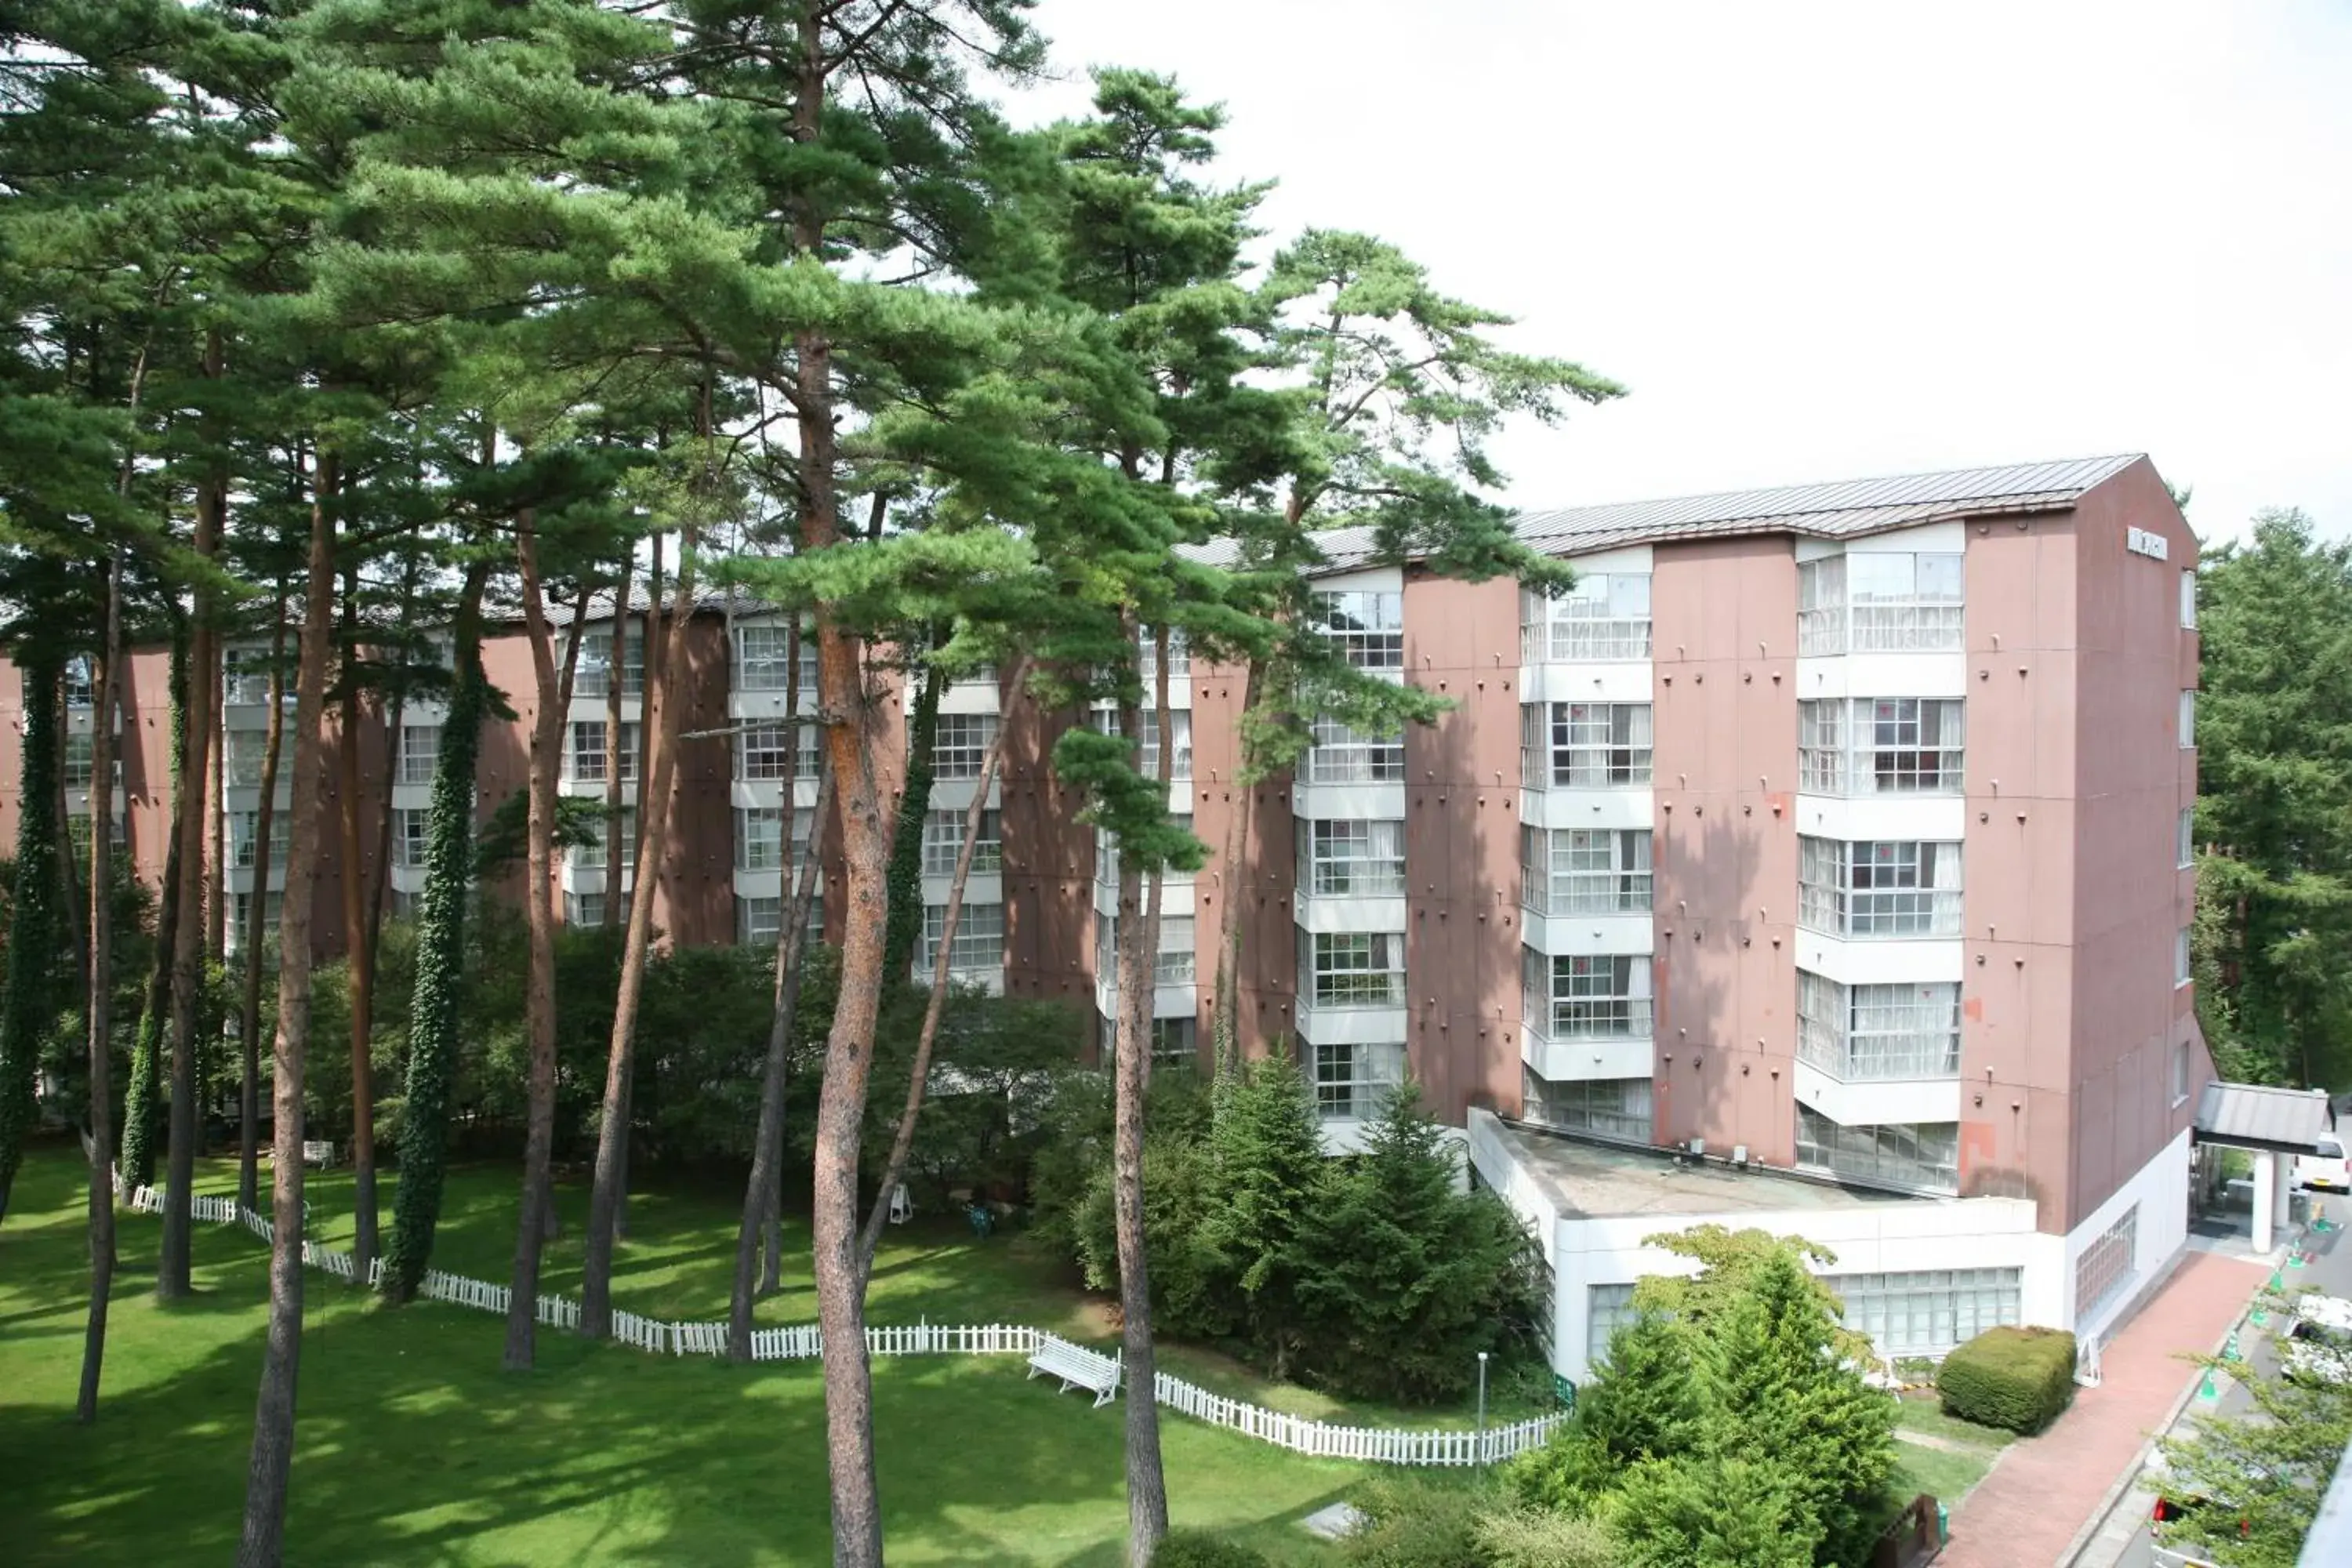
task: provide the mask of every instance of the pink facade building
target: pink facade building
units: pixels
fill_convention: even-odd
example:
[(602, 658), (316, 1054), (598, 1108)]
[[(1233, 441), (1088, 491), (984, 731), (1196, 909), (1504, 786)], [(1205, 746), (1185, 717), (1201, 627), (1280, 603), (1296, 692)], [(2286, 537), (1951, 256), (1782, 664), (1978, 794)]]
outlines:
[[(1238, 672), (1171, 654), (1173, 796), (1213, 858), (1168, 887), (1153, 1003), (1156, 1055), (1195, 1060), (1206, 1050), (1216, 933), (1229, 900), (1240, 900), (1244, 1048), (1297, 1052), (1336, 1152), (1351, 1148), (1388, 1086), (1410, 1074), (1465, 1142), (1470, 1168), (1528, 1218), (1554, 1270), (1553, 1360), (1580, 1376), (1643, 1274), (1675, 1265), (1643, 1238), (1706, 1220), (1801, 1234), (1830, 1247), (1851, 1318), (1893, 1353), (1933, 1353), (1994, 1322), (2046, 1322), (2094, 1337), (2159, 1275), (2187, 1234), (2190, 1114), (2210, 1071), (2188, 983), (2198, 544), (2148, 460), (2126, 456), (1523, 515), (1521, 538), (1577, 568), (1578, 586), (1557, 598), (1371, 560), (1365, 540), (1333, 534), (1318, 603), (1357, 666), (1449, 699), (1443, 719), (1399, 736), (1359, 735), (1326, 720), (1297, 775), (1258, 784), (1245, 863), (1221, 860), (1236, 799)], [(942, 905), (982, 753), (1000, 723), (1009, 729), (952, 964), (964, 978), (1110, 1016), (1117, 867), (1045, 763), (1059, 728), (1097, 716), (1050, 712), (982, 679), (946, 694), (925, 860), (928, 900)], [(714, 601), (692, 625), (692, 695), (657, 919), (678, 942), (772, 941), (815, 799), (812, 754), (784, 799), (786, 625)], [(439, 714), (423, 705), (375, 731), (367, 789), (389, 792), (394, 910), (421, 889), (422, 821)], [(122, 715), (130, 844), (144, 873), (160, 866), (168, 755), (160, 657), (140, 657)], [(609, 610), (587, 624), (583, 679), (566, 722), (565, 789), (602, 796), (604, 747), (631, 750), (643, 680), (633, 636), (619, 740), (607, 733)], [(520, 717), (484, 737), (482, 809), (522, 784), (532, 687), (521, 638), (506, 637), (487, 660)], [(569, 855), (558, 876), (568, 919), (593, 922), (626, 883), (595, 851)], [(249, 748), (266, 711), (231, 699), (226, 813), (233, 873)], [(16, 763), (0, 754), (0, 832), (12, 831)]]

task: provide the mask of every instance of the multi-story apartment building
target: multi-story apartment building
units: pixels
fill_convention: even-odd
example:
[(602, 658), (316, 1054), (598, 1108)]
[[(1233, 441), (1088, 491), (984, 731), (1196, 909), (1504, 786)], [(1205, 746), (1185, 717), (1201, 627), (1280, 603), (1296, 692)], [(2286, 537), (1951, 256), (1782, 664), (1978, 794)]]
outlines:
[[(2120, 457), (1523, 515), (1520, 537), (1576, 567), (1576, 588), (1557, 597), (1375, 561), (1365, 538), (1336, 532), (1315, 595), (1324, 623), (1359, 668), (1432, 690), (1454, 705), (1433, 726), (1370, 736), (1323, 719), (1297, 776), (1257, 782), (1244, 863), (1223, 863), (1238, 794), (1240, 673), (1171, 652), (1171, 804), (1213, 853), (1198, 876), (1170, 879), (1153, 988), (1154, 1054), (1193, 1058), (1205, 1049), (1219, 923), (1238, 900), (1240, 1028), (1246, 1051), (1296, 1050), (1336, 1151), (1352, 1147), (1386, 1088), (1410, 1074), (1466, 1142), (1472, 1169), (1529, 1219), (1554, 1272), (1553, 1360), (1575, 1376), (1605, 1342), (1638, 1274), (1678, 1266), (1643, 1238), (1707, 1219), (1801, 1234), (1830, 1247), (1851, 1315), (1893, 1352), (1934, 1352), (1995, 1321), (2046, 1322), (2096, 1335), (2184, 1243), (2191, 1106), (2211, 1069), (2194, 1020), (2187, 963), (2196, 672), (2195, 539), (2147, 458)], [(995, 728), (1007, 731), (950, 965), (990, 988), (1115, 1016), (1116, 861), (1045, 761), (1060, 730), (1108, 713), (1046, 712), (985, 673), (944, 694), (925, 844), (927, 974), (970, 797)], [(778, 617), (711, 600), (688, 626), (690, 691), (656, 920), (678, 942), (772, 941), (816, 800), (814, 731), (784, 724), (792, 628)], [(567, 791), (603, 796), (607, 747), (621, 746), (624, 805), (634, 811), (644, 634), (629, 638), (618, 740), (609, 732), (610, 608), (587, 623), (562, 769)], [(161, 658), (140, 656), (126, 696), (124, 793), (133, 857), (153, 875), (169, 781)], [(370, 754), (393, 811), (391, 897), (413, 899), (439, 710), (419, 702)], [(521, 637), (504, 636), (486, 661), (519, 715), (484, 736), (481, 809), (522, 784), (534, 689)], [(233, 897), (259, 723), (232, 649), (226, 795)], [(559, 874), (566, 919), (593, 923), (628, 882), (597, 850), (568, 854)], [(13, 808), (14, 758), (0, 754), (0, 831)], [(814, 706), (814, 653), (800, 660), (803, 707)]]

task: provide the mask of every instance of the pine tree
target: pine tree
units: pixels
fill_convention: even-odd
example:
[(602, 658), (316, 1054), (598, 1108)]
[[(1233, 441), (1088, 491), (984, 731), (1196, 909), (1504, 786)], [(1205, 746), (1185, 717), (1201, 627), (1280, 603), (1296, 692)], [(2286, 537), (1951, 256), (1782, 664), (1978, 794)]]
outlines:
[(1509, 1479), (1521, 1499), (1543, 1509), (1584, 1513), (1633, 1467), (1644, 1461), (1671, 1460), (1703, 1448), (1716, 1372), (1691, 1330), (1662, 1313), (1642, 1312), (1612, 1335), (1606, 1357), (1579, 1391), (1573, 1418), (1546, 1446), (1514, 1463)]
[(58, 964), (61, 952), (58, 903), (62, 891), (57, 814), (33, 805), (54, 798), (58, 788), (58, 731), (62, 704), (61, 661), (54, 649), (36, 643), (17, 650), (26, 692), (16, 849), (6, 948), (5, 989), (0, 989), (0, 1218), (5, 1218), (13, 1184), (37, 1114), (36, 1090), (40, 1052), (56, 1022), (60, 1002)]
[(1297, 1231), (1322, 1188), (1325, 1163), (1320, 1131), (1303, 1081), (1288, 1053), (1276, 1053), (1255, 1064), (1225, 1091), (1210, 1143), (1215, 1165), (1213, 1207), (1200, 1234), (1201, 1245), (1221, 1259), (1242, 1300), (1251, 1341), (1270, 1355), (1273, 1376), (1286, 1376), (1306, 1317), (1298, 1291), (1302, 1263)]

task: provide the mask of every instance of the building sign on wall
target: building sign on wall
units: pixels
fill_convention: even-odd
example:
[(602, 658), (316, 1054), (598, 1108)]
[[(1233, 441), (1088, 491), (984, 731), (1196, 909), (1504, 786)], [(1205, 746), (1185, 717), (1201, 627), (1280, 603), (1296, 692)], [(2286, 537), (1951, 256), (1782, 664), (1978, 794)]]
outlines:
[(2168, 559), (2168, 542), (2164, 534), (2131, 526), (2127, 531), (2126, 550), (2161, 561)]

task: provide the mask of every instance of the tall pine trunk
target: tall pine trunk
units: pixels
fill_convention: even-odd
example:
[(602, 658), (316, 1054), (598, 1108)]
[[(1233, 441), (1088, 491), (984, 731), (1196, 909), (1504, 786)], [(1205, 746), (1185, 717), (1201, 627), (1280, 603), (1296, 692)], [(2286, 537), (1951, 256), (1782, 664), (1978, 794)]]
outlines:
[[(1236, 757), (1229, 795), (1232, 803), (1217, 889), (1221, 899), (1212, 1009), (1212, 1039), (1215, 1080), (1221, 1085), (1230, 1082), (1239, 1072), (1242, 1054), (1238, 1020), (1242, 932), (1241, 915), (1244, 869), (1255, 816), (1255, 784), (1246, 751)], [(1244, 666), (1243, 714), (1255, 714), (1261, 697), (1262, 675), (1259, 661), (1253, 658)]]
[[(950, 958), (989, 792), (995, 782), (1009, 727), (1000, 722), (986, 749), (973, 795), (964, 813), (961, 842), (952, 873), (930, 979), (930, 990), (919, 1032), (906, 1102), (897, 1123), (887, 1159), (862, 1233), (860, 1249), (861, 1268), (868, 1280), (891, 1199), (907, 1166), (917, 1125), (927, 1093), (928, 1076), (950, 987)], [(1025, 685), (1030, 660), (1025, 652), (1018, 660), (1008, 689), (1017, 693)]]
[(285, 1512), (293, 1449), (303, 1296), (304, 1078), (312, 1000), (312, 920), (325, 806), (319, 791), (299, 786), (323, 778), (327, 762), (325, 697), (334, 583), (334, 498), (338, 492), (339, 462), (332, 449), (320, 449), (313, 503), (297, 686), (295, 790), (278, 942), (278, 1019), (273, 1049), (273, 1181), (269, 1307), (240, 1545), (238, 1568), (275, 1568), (282, 1561)]
[[(529, 939), (525, 1018), (530, 1054), (524, 1175), (502, 1365), (509, 1371), (529, 1370), (534, 1363), (541, 1259), (553, 1208), (551, 1162), (557, 1074), (555, 1025), (553, 838), (557, 805), (558, 768), (580, 643), (578, 636), (569, 637), (560, 672), (555, 662), (538, 557), (534, 517), (528, 507), (518, 515), (516, 531), (525, 621), (539, 691), (529, 766), (526, 870), (526, 905)], [(587, 597), (584, 590), (572, 621), (576, 629), (584, 617)]]
[[(633, 848), (624, 844), (625, 812), (621, 803), (623, 753), (619, 742), (624, 722), (625, 671), (628, 618), (627, 609), (634, 563), (633, 558), (625, 561), (614, 601), (606, 697), (606, 726), (609, 742), (605, 753), (604, 882), (602, 923), (608, 927), (620, 923), (620, 912), (614, 892), (624, 855)], [(640, 716), (649, 713), (641, 682)]]
[(278, 778), (284, 731), (284, 660), (287, 631), (286, 584), (281, 582), (273, 627), (265, 742), (254, 842), (254, 860), (245, 929), (239, 935), (243, 945), (240, 1012), (241, 1038), (239, 1205), (247, 1211), (257, 1208), (259, 1085), (259, 999), (267, 929), (266, 895), (271, 867), (271, 841), (276, 821), (275, 794)]
[[(124, 1117), (122, 1170), (124, 1185), (131, 1189), (152, 1184), (155, 1168), (155, 1110), (181, 902), (180, 890), (184, 871), (182, 816), (175, 805), (166, 835), (166, 852), (158, 892), (154, 954), (135, 1035)], [(184, 627), (174, 636), (169, 661), (171, 777), (176, 782), (184, 778), (187, 724), (188, 645)]]
[[(790, 1058), (814, 893), (821, 869), (826, 817), (831, 814), (835, 792), (831, 770), (822, 766), (809, 845), (794, 873), (796, 880), (790, 903), (781, 920), (775, 955), (774, 1005), (762, 1069), (760, 1113), (738, 1238), (730, 1300), (728, 1354), (738, 1364), (751, 1362), (755, 1267), (769, 1227), (781, 1231), (778, 1205)], [(794, 769), (789, 761), (783, 785), (785, 821), (782, 836), (789, 847)], [(766, 1237), (767, 1267), (772, 1273), (781, 1274), (780, 1239)], [(791, 717), (796, 696), (787, 694), (787, 715)]]
[[(182, 1299), (191, 1293), (192, 1189), (198, 1129), (198, 1058), (205, 1010), (204, 971), (207, 882), (207, 768), (219, 737), (219, 715), (213, 703), (220, 653), (211, 591), (201, 584), (195, 594), (187, 691), (187, 743), (175, 785), (183, 861), (173, 965), (171, 1007), (171, 1079), (165, 1203), (156, 1290), (160, 1300)], [(194, 540), (195, 553), (208, 563), (217, 551), (226, 499), (226, 477), (216, 468), (205, 474), (197, 488)], [(208, 344), (205, 369), (212, 378), (220, 375), (221, 343), (216, 331)], [(320, 458), (319, 489), (327, 489), (328, 458)], [(317, 783), (298, 773), (298, 787)]]
[(62, 700), (61, 663), (53, 647), (34, 646), (22, 649), (25, 710), (14, 900), (6, 946), (5, 991), (0, 991), (0, 1218), (5, 1218), (22, 1157), (37, 1114), (37, 1088), (41, 1051), (56, 1021), (59, 1000), (60, 914), (59, 840), (55, 814), (46, 808), (59, 773), (59, 733)]
[(487, 685), (480, 661), (480, 604), (488, 576), (487, 563), (467, 569), (457, 613), (455, 643), (455, 680), (436, 755), (427, 829), (426, 879), (416, 938), (415, 967), (393, 1226), (385, 1251), (382, 1291), (397, 1303), (412, 1300), (429, 1264), (444, 1186), (448, 1110), (457, 1063), (465, 926), (471, 868), (475, 776)]
[[(1125, 1466), (1129, 1517), (1129, 1562), (1137, 1568), (1148, 1563), (1169, 1530), (1168, 1500), (1160, 1439), (1144, 1215), (1144, 1140), (1163, 874), (1153, 872), (1147, 903), (1141, 873), (1131, 856), (1121, 856), (1118, 962), (1119, 977), (1118, 1039), (1115, 1060), (1113, 1163), (1115, 1237), (1119, 1268)], [(1158, 634), (1155, 709), (1159, 797), (1163, 809), (1172, 780), (1174, 742), (1167, 673), (1168, 646), (1164, 632)], [(1140, 751), (1142, 723), (1139, 705), (1122, 700), (1118, 713), (1122, 734)], [(1129, 647), (1140, 647), (1131, 616), (1125, 629)]]
[(349, 1047), (351, 1051), (355, 1282), (365, 1286), (377, 1252), (378, 1213), (376, 1198), (372, 1046), (373, 954), (369, 947), (365, 864), (362, 851), (360, 728), (362, 706), (359, 686), (358, 573), (347, 565), (344, 582), (342, 672), (337, 750), (341, 774), (339, 822), (343, 868), (341, 889), (349, 982)]
[[(653, 906), (667, 837), (671, 787), (686, 695), (686, 642), (691, 616), (697, 531), (689, 526), (681, 537), (673, 609), (662, 646), (662, 671), (657, 702), (641, 727), (640, 840), (613, 1020), (586, 1238), (581, 1334), (600, 1339), (609, 1333), (611, 1267), (628, 1137), (635, 1033), (651, 942)], [(609, 738), (617, 752), (618, 731)]]
[[(926, 911), (922, 881), (923, 840), (934, 781), (934, 756), (941, 700), (946, 683), (939, 668), (928, 661), (911, 709), (903, 786), (898, 805), (890, 861), (890, 900), (884, 966), (893, 984), (910, 978), (914, 952), (924, 928)], [(935, 647), (945, 637), (935, 627), (930, 641)]]
[(105, 785), (110, 773), (121, 636), (121, 576), (124, 552), (118, 544), (110, 561), (103, 641), (93, 669), (92, 788), (89, 868), (89, 975), (86, 1008), (89, 1115), (89, 1238), (91, 1265), (91, 1288), (77, 1403), (77, 1421), (86, 1426), (96, 1420), (115, 1261), (113, 1138), (111, 1121), (112, 942), (112, 791)]

